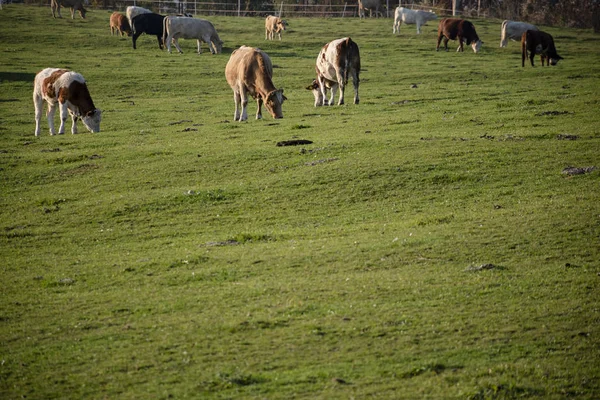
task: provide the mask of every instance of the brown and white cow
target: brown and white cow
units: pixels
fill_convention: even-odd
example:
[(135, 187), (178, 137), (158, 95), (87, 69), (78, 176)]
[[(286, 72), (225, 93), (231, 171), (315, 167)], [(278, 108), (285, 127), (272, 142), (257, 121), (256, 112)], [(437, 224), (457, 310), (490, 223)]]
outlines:
[(525, 61), (529, 53), (530, 62), (532, 67), (534, 66), (534, 58), (535, 54), (540, 54), (542, 67), (544, 63), (547, 59), (547, 64), (553, 66), (557, 64), (559, 60), (564, 59), (559, 55), (557, 53), (552, 35), (542, 31), (528, 30), (521, 36), (522, 67), (525, 67)]
[(35, 110), (35, 136), (40, 136), (40, 124), (44, 100), (48, 103), (47, 117), (51, 136), (56, 134), (54, 123), (54, 115), (58, 104), (60, 111), (60, 117), (61, 123), (57, 134), (64, 134), (67, 115), (70, 114), (72, 119), (72, 133), (77, 134), (76, 122), (79, 118), (90, 132), (100, 132), (101, 111), (95, 107), (83, 76), (78, 73), (64, 69), (52, 68), (46, 68), (37, 74), (34, 81), (33, 99)]
[(62, 17), (60, 12), (61, 6), (70, 8), (71, 16), (73, 20), (74, 18), (75, 11), (78, 11), (82, 19), (85, 19), (86, 14), (87, 10), (83, 6), (82, 0), (51, 0), (51, 8), (53, 17), (56, 18), (57, 14), (59, 18), (63, 18)]
[[(336, 92), (339, 86), (340, 92), (338, 105), (344, 104), (344, 94), (345, 88), (348, 82), (348, 76), (352, 77), (354, 88), (354, 104), (359, 104), (359, 76), (361, 67), (360, 62), (360, 55), (358, 45), (348, 37), (328, 42), (321, 50), (316, 61), (316, 72), (317, 78), (307, 89), (312, 90), (315, 98), (315, 106), (329, 105), (333, 105)], [(331, 88), (331, 95), (329, 100), (327, 100), (327, 90)]]
[(271, 15), (268, 15), (265, 20), (265, 40), (274, 40), (274, 35), (276, 32), (280, 41), (281, 39), (281, 32), (286, 30), (287, 23), (279, 17)]
[(131, 37), (132, 31), (129, 21), (126, 16), (118, 12), (113, 12), (110, 17), (110, 23), (111, 37), (114, 33), (118, 33), (121, 36), (126, 35)]
[(196, 39), (198, 54), (201, 54), (201, 42), (203, 41), (208, 44), (210, 52), (213, 54), (221, 53), (223, 43), (211, 22), (207, 20), (190, 17), (180, 16), (168, 16), (163, 19), (163, 43), (170, 54), (172, 41), (179, 53), (183, 53), (178, 42), (178, 38), (191, 39)]
[(459, 43), (459, 47), (457, 48), (457, 52), (463, 52), (463, 40), (466, 41), (466, 44), (471, 46), (474, 52), (477, 53), (480, 49), (483, 43), (479, 38), (473, 25), (470, 21), (461, 19), (443, 18), (438, 25), (438, 35), (436, 51), (439, 51), (440, 43), (443, 37), (444, 41), (445, 50), (448, 51), (448, 45), (447, 47), (448, 40), (454, 40), (458, 39)]
[(265, 52), (258, 48), (242, 46), (233, 52), (226, 66), (225, 71), (226, 79), (234, 93), (235, 110), (234, 117), (234, 121), (243, 121), (247, 120), (247, 113), (248, 93), (257, 100), (257, 110), (256, 119), (262, 118), (261, 107), (263, 103), (274, 119), (283, 118), (282, 107), (282, 103), (287, 99), (283, 94), (283, 89), (276, 89), (272, 81), (273, 70), (271, 61), (269, 57)]
[(531, 24), (524, 22), (514, 21), (508, 20), (504, 20), (501, 26), (501, 38), (500, 47), (506, 47), (509, 39), (516, 41), (520, 41), (523, 33), (528, 30), (533, 30), (538, 31), (539, 29), (535, 26)]

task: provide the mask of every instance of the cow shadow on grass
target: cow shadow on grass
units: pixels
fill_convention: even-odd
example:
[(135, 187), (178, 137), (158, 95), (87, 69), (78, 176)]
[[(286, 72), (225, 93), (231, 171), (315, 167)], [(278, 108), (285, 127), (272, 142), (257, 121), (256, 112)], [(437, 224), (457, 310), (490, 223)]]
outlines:
[(13, 72), (0, 72), (0, 82), (7, 81), (20, 81), (33, 82), (35, 78), (35, 73)]

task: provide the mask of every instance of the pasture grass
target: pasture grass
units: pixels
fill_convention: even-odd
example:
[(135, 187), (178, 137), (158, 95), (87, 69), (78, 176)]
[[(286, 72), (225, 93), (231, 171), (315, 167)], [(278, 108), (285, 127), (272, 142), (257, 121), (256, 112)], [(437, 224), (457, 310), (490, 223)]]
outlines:
[[(586, 30), (540, 27), (553, 35), (563, 60), (555, 67), (521, 67), (518, 43), (499, 49), (500, 20), (472, 20), (485, 43), (481, 53), (435, 52), (436, 22), (430, 22), (418, 36), (413, 26), (402, 26), (400, 35), (392, 36), (392, 20), (288, 18), (290, 28), (281, 41), (265, 42), (262, 18), (210, 17), (225, 44), (223, 55), (194, 54), (195, 41), (182, 40), (183, 56), (159, 51), (154, 37), (141, 36), (134, 52), (130, 39), (109, 36), (109, 10), (91, 10), (87, 20), (51, 19), (50, 9), (10, 4), (0, 10), (0, 251), (2, 286), (0, 293), (0, 398), (456, 398), (479, 399), (548, 398), (598, 398), (600, 394), (600, 170), (578, 175), (563, 174), (564, 167), (600, 167), (600, 69), (599, 37)], [(103, 110), (102, 132), (50, 137), (44, 120), (42, 137), (35, 138), (31, 93), (34, 74), (48, 66), (71, 68), (85, 75), (95, 104)], [(284, 120), (254, 120), (255, 104), (250, 102), (247, 123), (233, 123), (233, 97), (223, 75), (230, 51), (243, 44), (262, 47), (274, 62), (274, 84), (285, 89)], [(362, 61), (360, 105), (351, 105), (351, 89), (344, 107), (313, 108), (313, 97), (305, 88), (314, 77), (314, 61), (323, 43), (348, 35), (360, 46)], [(277, 147), (278, 141), (307, 138), (313, 145)]]

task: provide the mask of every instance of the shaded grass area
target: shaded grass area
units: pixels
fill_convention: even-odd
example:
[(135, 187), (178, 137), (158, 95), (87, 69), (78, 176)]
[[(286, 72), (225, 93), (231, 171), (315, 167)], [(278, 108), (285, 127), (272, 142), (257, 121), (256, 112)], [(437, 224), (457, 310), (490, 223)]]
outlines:
[[(599, 210), (598, 169), (581, 175), (563, 174), (565, 167), (600, 167), (597, 106), (599, 99), (598, 38), (588, 31), (542, 27), (555, 36), (559, 53), (565, 58), (556, 68), (521, 68), (517, 43), (497, 49), (500, 21), (474, 20), (485, 43), (482, 54), (434, 52), (436, 24), (427, 25), (419, 36), (410, 25), (394, 38), (389, 20), (293, 19), (281, 42), (264, 42), (262, 19), (210, 17), (225, 42), (224, 55), (192, 54), (196, 42), (182, 39), (183, 56), (158, 51), (155, 38), (142, 36), (135, 51), (127, 39), (109, 36), (107, 11), (92, 10), (87, 20), (53, 20), (48, 9), (9, 5), (0, 14), (0, 222), (0, 254), (3, 288), (0, 295), (0, 391), (2, 397), (57, 398), (186, 398), (595, 398), (600, 388), (598, 369)], [(102, 133), (34, 138), (31, 92), (34, 73), (48, 66), (71, 67), (85, 76), (96, 105), (103, 110)], [(233, 99), (223, 75), (229, 52), (242, 44), (261, 46), (274, 60), (274, 85), (285, 88), (284, 119), (232, 123)], [(304, 89), (314, 77), (314, 59), (324, 42), (350, 34), (362, 50), (361, 104), (314, 109), (312, 95)], [(304, 139), (313, 143), (279, 148), (278, 141)]]

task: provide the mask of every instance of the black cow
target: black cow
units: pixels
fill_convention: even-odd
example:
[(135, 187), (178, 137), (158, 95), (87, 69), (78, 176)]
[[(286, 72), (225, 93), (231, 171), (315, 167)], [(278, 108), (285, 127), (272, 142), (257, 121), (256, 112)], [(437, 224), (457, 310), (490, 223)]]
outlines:
[(458, 51), (463, 52), (463, 40), (466, 40), (466, 44), (471, 46), (474, 52), (477, 53), (483, 43), (479, 38), (473, 25), (470, 21), (459, 19), (444, 18), (440, 22), (438, 28), (438, 35), (436, 51), (439, 51), (440, 43), (444, 36), (444, 42), (445, 50), (448, 51), (448, 40), (454, 40), (458, 39), (459, 43)]
[(557, 64), (559, 60), (563, 58), (557, 54), (553, 38), (550, 34), (542, 31), (527, 30), (523, 34), (521, 38), (522, 62), (522, 67), (524, 67), (527, 56), (527, 52), (529, 52), (529, 58), (532, 66), (534, 66), (534, 58), (535, 54), (540, 54), (542, 66), (544, 66), (544, 63), (547, 59), (547, 64), (553, 66)]
[(164, 16), (154, 13), (146, 13), (135, 16), (132, 20), (132, 28), (133, 36), (132, 34), (133, 48), (136, 49), (136, 43), (137, 39), (142, 33), (146, 33), (148, 35), (156, 35), (160, 49), (162, 49), (163, 23)]

